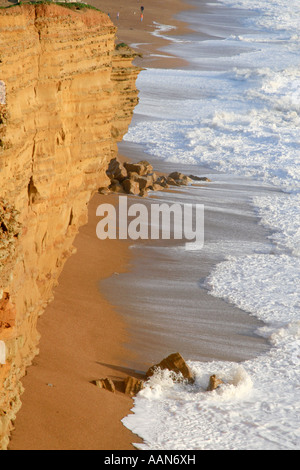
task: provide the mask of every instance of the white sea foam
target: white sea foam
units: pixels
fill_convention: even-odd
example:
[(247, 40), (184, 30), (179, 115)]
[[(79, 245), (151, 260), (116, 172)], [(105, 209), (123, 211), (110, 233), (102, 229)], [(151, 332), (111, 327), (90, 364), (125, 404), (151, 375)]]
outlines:
[(300, 218), (299, 214), (300, 202), (300, 193), (295, 194), (284, 194), (262, 197), (257, 197), (253, 198), (253, 204), (257, 207), (258, 213), (264, 226), (266, 226), (275, 231), (269, 238), (275, 242), (278, 251), (288, 248), (292, 254), (299, 257), (300, 255)]
[(158, 37), (163, 38), (175, 43), (187, 42), (181, 39), (180, 39), (175, 36), (173, 37), (166, 34), (167, 33), (171, 31), (176, 30), (176, 27), (174, 26), (169, 25), (161, 24), (157, 22), (153, 22), (154, 28), (155, 28), (153, 32), (151, 33), (155, 36), (160, 36)]
[[(148, 70), (140, 74), (138, 87), (141, 91), (141, 100), (136, 112), (143, 115), (144, 119), (130, 129), (124, 139), (144, 145), (147, 151), (167, 161), (208, 165), (214, 169), (260, 181), (279, 190), (268, 195), (253, 197), (253, 204), (261, 223), (271, 231), (272, 250), (255, 244), (246, 250), (244, 244), (234, 247), (228, 242), (211, 242), (203, 249), (212, 250), (224, 249), (228, 259), (217, 265), (206, 281), (210, 294), (224, 299), (261, 319), (266, 324), (258, 332), (269, 340), (272, 347), (268, 353), (239, 365), (224, 362), (190, 363), (197, 379), (193, 386), (179, 382), (173, 383), (168, 375), (157, 375), (135, 399), (133, 413), (124, 419), (124, 424), (145, 439), (140, 449), (298, 449), (300, 444), (299, 416), (300, 398), (299, 364), (300, 358), (300, 144), (300, 4), (298, 0), (222, 0), (223, 5), (253, 11), (254, 15), (245, 15), (244, 30), (220, 40), (190, 43), (187, 49), (183, 43), (176, 43), (176, 53), (190, 59), (195, 70)], [(205, 392), (209, 376), (212, 372), (220, 375), (226, 383), (214, 392)]]
[[(159, 374), (148, 383), (146, 389), (135, 398), (134, 414), (125, 418), (123, 422), (132, 431), (142, 436), (145, 441), (139, 448), (146, 449), (298, 449), (300, 436), (298, 416), (300, 404), (299, 363), (300, 329), (299, 312), (299, 285), (300, 267), (297, 259), (286, 256), (251, 255), (244, 258), (231, 259), (217, 266), (208, 281), (212, 288), (212, 295), (220, 296), (263, 319), (267, 325), (259, 332), (269, 339), (273, 346), (269, 353), (240, 365), (222, 362), (189, 363), (196, 376), (196, 383), (192, 386), (181, 383), (173, 383), (166, 371), (164, 376)], [(209, 376), (214, 373), (226, 383), (214, 392), (206, 392)]]

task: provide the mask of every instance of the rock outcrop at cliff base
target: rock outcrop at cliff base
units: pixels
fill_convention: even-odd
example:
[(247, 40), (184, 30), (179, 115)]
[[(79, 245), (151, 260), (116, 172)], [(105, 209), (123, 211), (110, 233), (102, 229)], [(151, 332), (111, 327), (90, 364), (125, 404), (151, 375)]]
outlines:
[(192, 178), (179, 172), (173, 172), (168, 175), (162, 175), (158, 176), (153, 170), (153, 166), (147, 161), (143, 160), (136, 163), (126, 162), (122, 163), (116, 158), (111, 160), (106, 173), (110, 180), (110, 186), (100, 187), (98, 190), (100, 194), (108, 195), (110, 193), (130, 194), (131, 195), (147, 196), (149, 191), (160, 191), (174, 186), (178, 187), (182, 186), (186, 186), (195, 181), (211, 181), (205, 177), (199, 177), (191, 175)]
[[(115, 47), (115, 27), (107, 15), (94, 9), (74, 10), (53, 4), (23, 4), (0, 10), (0, 199), (6, 203), (5, 218), (0, 235), (0, 341), (5, 350), (5, 364), (0, 364), (0, 449), (7, 448), (13, 421), (20, 406), (22, 387), (20, 380), (37, 352), (39, 337), (36, 327), (38, 317), (52, 298), (52, 292), (65, 261), (73, 252), (72, 244), (79, 227), (87, 221), (87, 204), (94, 192), (109, 182), (106, 172), (109, 162), (117, 153), (117, 143), (127, 131), (138, 96), (135, 83), (140, 70), (131, 64), (135, 55), (126, 48), (126, 53)], [(7, 231), (18, 214), (16, 233)]]

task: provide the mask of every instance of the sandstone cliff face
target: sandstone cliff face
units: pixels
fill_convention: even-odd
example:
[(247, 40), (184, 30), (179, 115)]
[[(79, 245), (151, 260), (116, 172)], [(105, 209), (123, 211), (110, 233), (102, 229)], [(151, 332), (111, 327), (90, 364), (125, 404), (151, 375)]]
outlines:
[(96, 189), (109, 183), (105, 172), (109, 161), (117, 154), (117, 141), (121, 140), (128, 127), (138, 98), (135, 83), (139, 70), (132, 65), (133, 55), (129, 53), (123, 54), (115, 50), (115, 28), (106, 14), (93, 10), (74, 11), (55, 5), (23, 5), (0, 11), (0, 313), (0, 343), (3, 362), (3, 347), (6, 355), (5, 364), (0, 364), (0, 449), (7, 448), (13, 421), (20, 406), (21, 385), (20, 380), (38, 350), (37, 319), (51, 299), (54, 286), (65, 262), (72, 252), (72, 243), (80, 225), (86, 222), (87, 204)]

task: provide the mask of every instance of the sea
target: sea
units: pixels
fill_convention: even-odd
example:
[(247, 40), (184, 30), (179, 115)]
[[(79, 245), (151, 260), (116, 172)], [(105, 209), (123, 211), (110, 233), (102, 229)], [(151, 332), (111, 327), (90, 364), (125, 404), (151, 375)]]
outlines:
[[(125, 143), (136, 145), (166, 164), (189, 168), (201, 175), (204, 167), (221, 190), (231, 178), (237, 186), (242, 180), (246, 184), (249, 202), (257, 221), (250, 240), (240, 239), (206, 240), (199, 257), (222, 250), (222, 258), (199, 281), (208, 298), (218, 299), (258, 321), (257, 333), (269, 346), (243, 360), (223, 360), (212, 354), (204, 360), (189, 359), (188, 363), (195, 375), (195, 383), (191, 385), (173, 377), (168, 371), (158, 371), (135, 398), (132, 412), (122, 420), (125, 426), (144, 440), (135, 446), (142, 450), (298, 450), (300, 446), (300, 216), (300, 0), (221, 0), (215, 3), (206, 3), (205, 8), (183, 11), (179, 17), (191, 25), (192, 31), (183, 37), (169, 35), (170, 45), (161, 50), (162, 55), (174, 54), (189, 63), (179, 69), (148, 68), (140, 73), (137, 84), (141, 99), (135, 111), (136, 117), (124, 139)], [(223, 380), (223, 385), (211, 392), (206, 391), (209, 377), (213, 372)], [(155, 23), (153, 34), (168, 37), (171, 26)], [(255, 240), (256, 229), (265, 235)], [(184, 289), (188, 293), (189, 278), (186, 277)], [(205, 203), (209, 205), (208, 193), (203, 192)], [(232, 210), (238, 210), (233, 201)], [(200, 3), (190, 0), (196, 7)]]

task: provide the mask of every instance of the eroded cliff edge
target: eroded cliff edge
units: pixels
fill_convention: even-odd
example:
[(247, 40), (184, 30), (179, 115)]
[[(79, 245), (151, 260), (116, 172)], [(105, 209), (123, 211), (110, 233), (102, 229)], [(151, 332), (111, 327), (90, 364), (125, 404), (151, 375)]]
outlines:
[(115, 28), (107, 15), (95, 10), (73, 10), (56, 5), (40, 4), (18, 6), (0, 11), (0, 363), (0, 390), (0, 449), (7, 448), (14, 420), (21, 403), (22, 386), (20, 381), (38, 350), (39, 335), (37, 329), (37, 319), (52, 298), (52, 292), (66, 259), (72, 254), (72, 244), (79, 227), (87, 221), (87, 204), (96, 189), (109, 183), (106, 174), (108, 163), (117, 154), (117, 144), (126, 132), (132, 117), (133, 110), (138, 101), (138, 94), (135, 83), (140, 69), (132, 65), (134, 54), (115, 49)]

